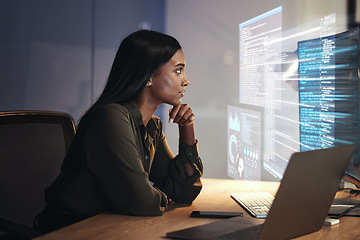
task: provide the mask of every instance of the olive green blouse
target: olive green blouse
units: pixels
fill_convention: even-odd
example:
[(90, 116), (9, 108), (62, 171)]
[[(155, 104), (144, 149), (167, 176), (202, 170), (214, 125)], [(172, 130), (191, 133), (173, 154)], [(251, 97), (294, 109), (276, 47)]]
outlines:
[[(80, 171), (67, 171), (63, 167), (62, 172), (55, 182), (45, 191), (47, 201), (68, 209), (77, 214), (91, 216), (106, 211), (115, 211), (121, 213), (133, 215), (161, 215), (166, 208), (170, 198), (173, 202), (190, 203), (197, 197), (202, 187), (200, 179), (203, 169), (202, 163), (198, 153), (197, 143), (193, 146), (188, 146), (179, 140), (179, 151), (177, 156), (173, 155), (166, 141), (161, 120), (154, 115), (145, 127), (141, 113), (133, 101), (124, 105), (116, 104), (108, 104), (103, 106), (93, 114), (84, 139), (85, 167)], [(195, 175), (189, 176), (186, 171), (185, 162), (190, 162), (196, 171)], [(70, 151), (67, 158), (72, 158)]]

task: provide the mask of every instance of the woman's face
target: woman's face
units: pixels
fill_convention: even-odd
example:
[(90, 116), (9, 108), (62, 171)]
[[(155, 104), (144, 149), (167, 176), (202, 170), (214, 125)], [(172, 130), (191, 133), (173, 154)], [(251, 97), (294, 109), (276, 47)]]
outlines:
[(162, 103), (167, 103), (174, 106), (181, 104), (181, 99), (184, 95), (185, 91), (185, 87), (190, 84), (185, 73), (186, 60), (183, 52), (180, 48), (169, 61), (161, 66), (159, 70), (155, 73), (154, 73), (149, 82), (151, 85), (151, 89), (152, 95)]

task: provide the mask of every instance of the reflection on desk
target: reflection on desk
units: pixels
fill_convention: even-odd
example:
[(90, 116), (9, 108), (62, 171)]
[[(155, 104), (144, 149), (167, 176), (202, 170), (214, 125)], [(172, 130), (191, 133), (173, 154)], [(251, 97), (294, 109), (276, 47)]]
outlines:
[[(168, 232), (221, 220), (212, 218), (189, 218), (192, 211), (208, 210), (209, 211), (240, 211), (244, 212), (244, 217), (250, 217), (230, 196), (230, 192), (245, 191), (267, 191), (275, 195), (280, 183), (274, 182), (262, 182), (240, 181), (229, 179), (202, 179), (204, 186), (200, 194), (192, 205), (174, 203), (169, 205), (169, 209), (162, 216), (150, 217), (143, 217), (122, 215), (110, 213), (103, 213), (59, 230), (40, 237), (36, 240), (65, 239), (69, 240), (74, 239), (120, 239), (135, 240), (142, 239), (165, 239), (166, 233)], [(324, 239), (328, 240), (335, 239), (360, 239), (360, 218), (356, 217), (341, 217), (340, 224), (333, 226), (324, 226), (320, 231), (304, 236), (296, 239)], [(345, 192), (338, 192), (336, 197), (348, 198), (352, 197), (360, 199)]]

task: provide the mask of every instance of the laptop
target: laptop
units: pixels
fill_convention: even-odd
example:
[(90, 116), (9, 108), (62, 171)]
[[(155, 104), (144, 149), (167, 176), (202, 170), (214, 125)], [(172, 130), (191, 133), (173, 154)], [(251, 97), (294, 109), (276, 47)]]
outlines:
[(167, 233), (167, 238), (184, 239), (272, 239), (289, 239), (311, 233), (321, 229), (327, 216), (331, 205), (347, 166), (355, 148), (355, 145), (345, 145), (339, 147), (303, 152), (297, 152), (292, 155), (272, 205), (266, 219), (259, 219), (247, 217), (237, 217)]

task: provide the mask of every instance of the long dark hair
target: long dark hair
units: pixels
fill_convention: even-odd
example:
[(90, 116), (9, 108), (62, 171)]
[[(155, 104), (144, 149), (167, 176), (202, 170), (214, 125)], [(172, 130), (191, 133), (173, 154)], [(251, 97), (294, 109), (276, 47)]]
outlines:
[(123, 40), (118, 50), (112, 66), (106, 87), (95, 105), (113, 102), (122, 103), (131, 101), (138, 97), (141, 92), (150, 78), (160, 66), (169, 61), (172, 57), (181, 47), (178, 41), (172, 37), (158, 32), (146, 30), (140, 30), (133, 33)]
[(174, 38), (168, 35), (159, 32), (147, 30), (139, 30), (126, 37), (121, 43), (117, 52), (105, 87), (102, 93), (98, 99), (83, 116), (79, 122), (76, 135), (63, 164), (63, 170), (74, 170), (82, 168), (84, 159), (83, 140), (90, 120), (95, 111), (105, 104), (112, 103), (117, 103), (121, 104), (135, 100), (140, 94), (145, 87), (151, 76), (165, 63), (169, 61), (172, 57), (181, 47), (178, 41)]

